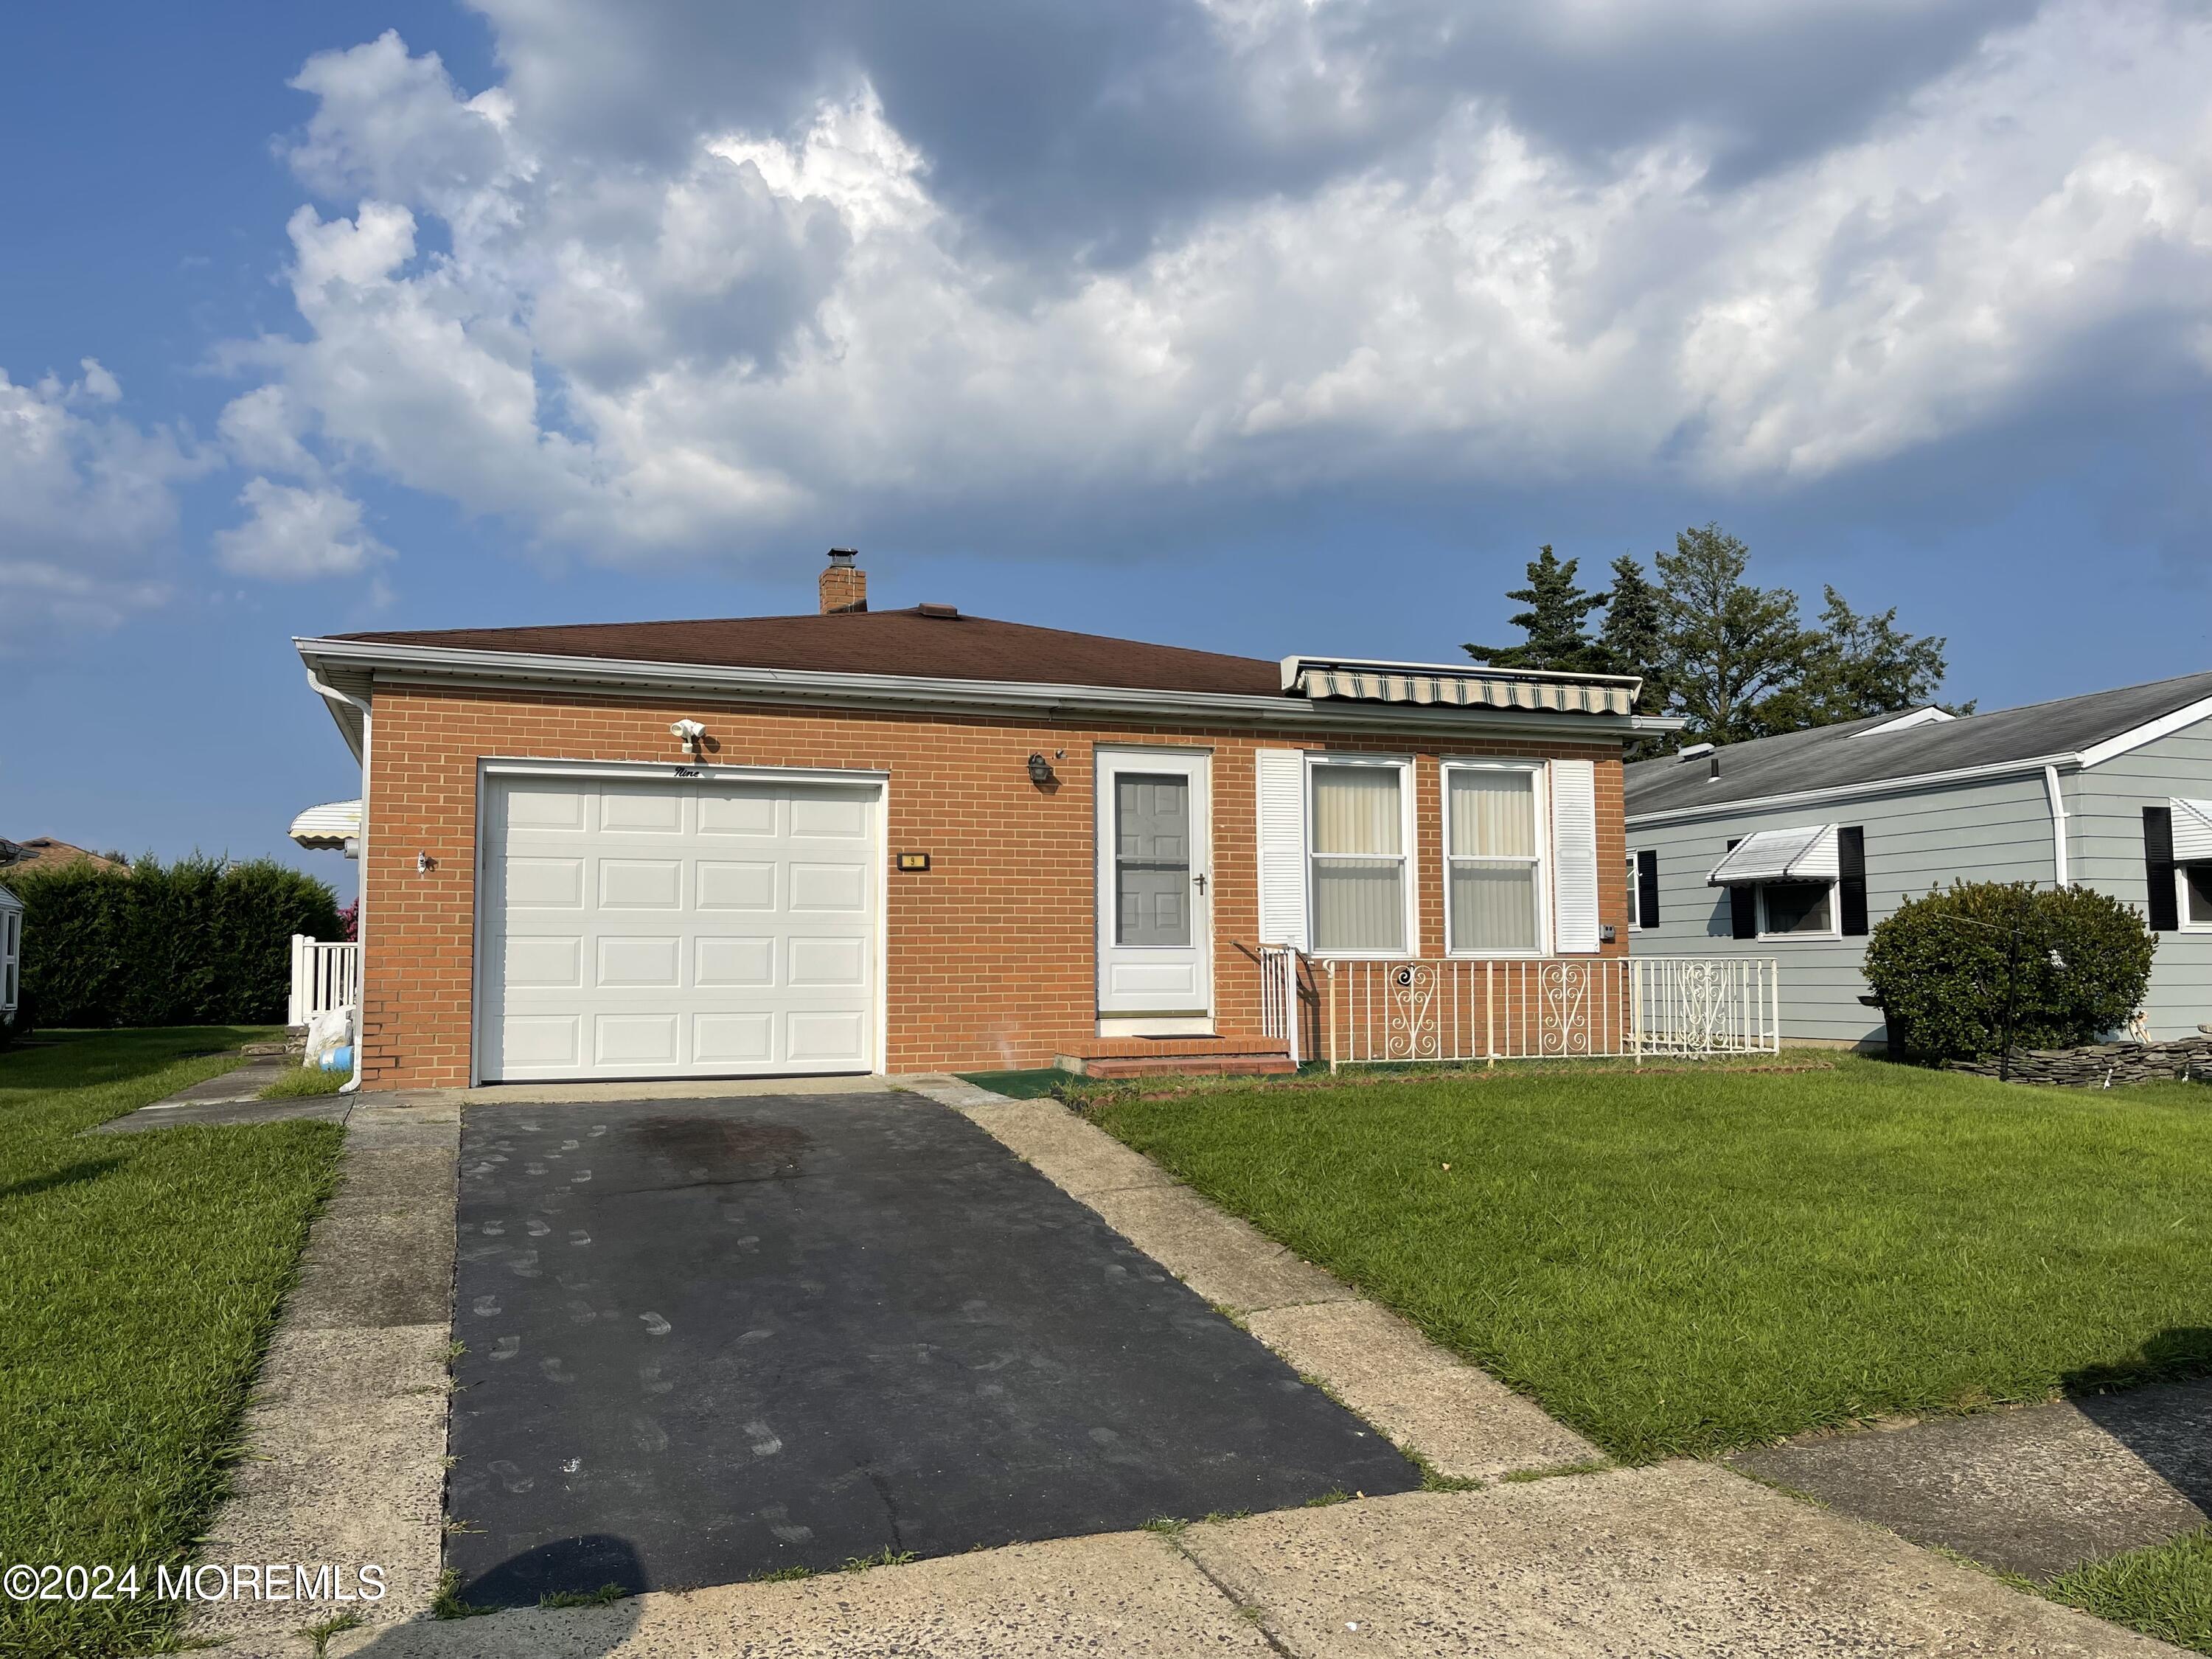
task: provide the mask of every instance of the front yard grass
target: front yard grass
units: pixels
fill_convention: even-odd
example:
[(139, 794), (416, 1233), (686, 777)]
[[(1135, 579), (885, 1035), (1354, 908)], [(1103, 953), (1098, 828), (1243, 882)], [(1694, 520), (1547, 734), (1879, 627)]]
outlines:
[(173, 1639), (174, 1607), (151, 1596), (154, 1568), (184, 1559), (219, 1498), (246, 1394), (314, 1212), (334, 1182), (342, 1133), (335, 1124), (299, 1122), (232, 1128), (184, 1127), (128, 1136), (79, 1138), (80, 1131), (240, 1064), (237, 1045), (270, 1034), (233, 1027), (70, 1034), (0, 1056), (0, 1564), (138, 1565), (144, 1583), (137, 1600), (92, 1602), (0, 1601), (0, 1652), (32, 1659), (85, 1659), (156, 1650)]
[(1302, 1255), (1335, 1271), (1627, 1461), (1706, 1453), (1893, 1414), (1931, 1414), (2212, 1369), (2212, 1214), (2203, 1173), (2212, 1162), (2212, 1088), (2180, 1085), (2097, 1092), (2030, 1089), (1844, 1057), (1806, 1071), (1551, 1069), (1339, 1088), (1255, 1086), (1086, 1101), (1103, 1126)]
[(2083, 1565), (2039, 1588), (2044, 1595), (2156, 1638), (2212, 1655), (2212, 1528), (2202, 1529), (2167, 1543), (2132, 1551)]

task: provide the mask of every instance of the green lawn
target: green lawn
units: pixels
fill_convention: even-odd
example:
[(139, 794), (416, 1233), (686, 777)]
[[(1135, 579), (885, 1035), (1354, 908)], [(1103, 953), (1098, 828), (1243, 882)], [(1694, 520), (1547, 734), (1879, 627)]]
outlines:
[[(313, 1214), (334, 1179), (342, 1132), (334, 1124), (292, 1122), (246, 1128), (183, 1127), (135, 1136), (79, 1138), (77, 1132), (238, 1064), (237, 1054), (208, 1054), (268, 1034), (229, 1027), (125, 1032), (46, 1034), (59, 1040), (0, 1055), (0, 1563), (139, 1565), (146, 1572), (186, 1553), (222, 1493), (224, 1464), (252, 1375)], [(167, 1637), (172, 1610), (147, 1597), (89, 1605), (0, 1601), (0, 1653), (73, 1659), (144, 1651)]]
[(1257, 1087), (1167, 1098), (1109, 1098), (1091, 1107), (1103, 1126), (1303, 1255), (1337, 1271), (1628, 1461), (1706, 1452), (1890, 1413), (1926, 1413), (2046, 1396), (2056, 1389), (2212, 1370), (2212, 1089), (2190, 1085), (2098, 1092), (2033, 1090), (1855, 1060), (1801, 1073), (1571, 1069), (1325, 1090)]
[(2212, 1529), (2203, 1529), (2163, 1545), (2132, 1551), (2078, 1568), (2039, 1589), (2049, 1596), (2153, 1637), (2212, 1655)]

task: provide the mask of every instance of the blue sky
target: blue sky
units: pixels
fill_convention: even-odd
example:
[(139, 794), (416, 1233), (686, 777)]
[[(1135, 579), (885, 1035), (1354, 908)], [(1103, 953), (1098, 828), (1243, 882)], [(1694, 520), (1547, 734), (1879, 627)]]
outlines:
[(346, 886), (350, 871), (283, 840), (295, 810), (354, 790), (351, 762), (299, 674), (295, 633), (806, 610), (824, 547), (859, 544), (879, 605), (944, 599), (975, 612), (1273, 657), (1297, 649), (1433, 659), (1505, 635), (1504, 592), (1541, 540), (1595, 568), (1716, 518), (1750, 542), (1761, 580), (1845, 595), (1951, 641), (1951, 695), (1996, 707), (2205, 667), (2212, 428), (2212, 24), (2201, 7), (1936, 0), (1930, 3), (1502, 3), (1473, 16), (1440, 0), (1139, 0), (1103, 10), (989, 3), (603, 7), (579, 0), (371, 4), (10, 8), (0, 13), (0, 831), (137, 850), (276, 853)]

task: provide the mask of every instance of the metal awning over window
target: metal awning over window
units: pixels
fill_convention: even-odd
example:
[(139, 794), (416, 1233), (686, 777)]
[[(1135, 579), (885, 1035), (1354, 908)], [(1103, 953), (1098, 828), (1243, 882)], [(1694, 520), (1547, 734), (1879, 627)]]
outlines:
[(2212, 801), (2172, 798), (2170, 803), (2172, 848), (2172, 858), (2176, 863), (2212, 862)]
[(1622, 716), (1632, 715), (1641, 681), (1636, 677), (1494, 671), (1462, 672), (1452, 665), (1292, 657), (1282, 660), (1284, 691), (1315, 699), (1351, 700), (1449, 708), (1486, 708)]
[(357, 799), (322, 804), (306, 810), (294, 820), (288, 833), (290, 839), (304, 848), (321, 850), (343, 850), (349, 841), (357, 839), (361, 833), (362, 802)]
[(1728, 886), (1783, 881), (1835, 881), (1840, 875), (1838, 825), (1830, 824), (1759, 831), (1740, 841), (1709, 873), (1708, 885)]

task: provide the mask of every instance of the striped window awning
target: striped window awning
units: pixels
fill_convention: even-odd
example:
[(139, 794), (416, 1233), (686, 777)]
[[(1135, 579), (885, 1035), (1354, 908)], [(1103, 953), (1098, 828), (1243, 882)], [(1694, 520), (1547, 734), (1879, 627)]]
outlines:
[(1507, 670), (1462, 671), (1454, 665), (1292, 657), (1282, 660), (1284, 692), (1313, 698), (1452, 708), (1492, 708), (1620, 716), (1632, 715), (1641, 680), (1632, 676), (1555, 674)]
[(2212, 801), (2172, 798), (2169, 801), (2171, 817), (2173, 861), (2179, 863), (2212, 862)]
[(1759, 831), (1739, 841), (1708, 875), (1708, 885), (1728, 886), (1783, 881), (1834, 881), (1840, 877), (1838, 826), (1830, 824)]
[(357, 839), (361, 833), (362, 802), (357, 799), (322, 804), (306, 810), (294, 820), (288, 833), (290, 839), (303, 848), (319, 850), (344, 850), (348, 841)]

